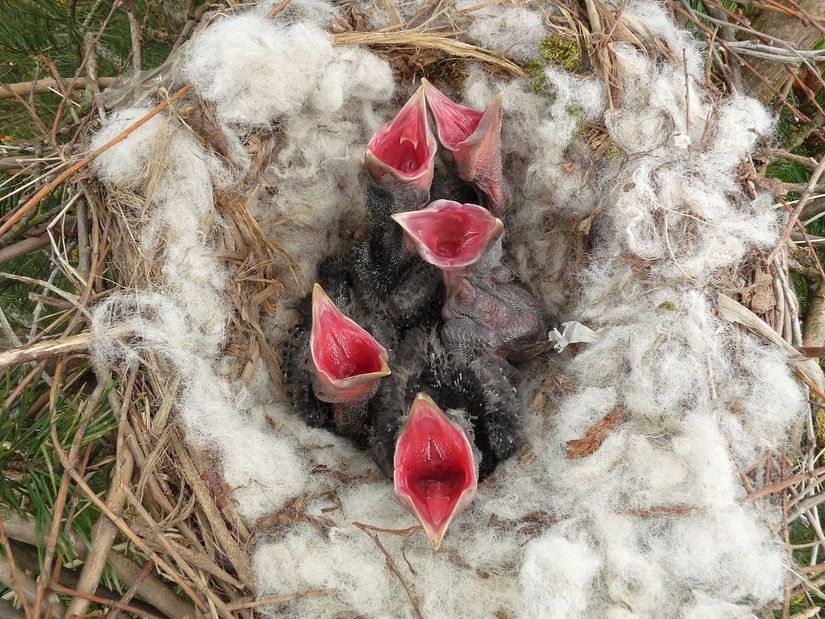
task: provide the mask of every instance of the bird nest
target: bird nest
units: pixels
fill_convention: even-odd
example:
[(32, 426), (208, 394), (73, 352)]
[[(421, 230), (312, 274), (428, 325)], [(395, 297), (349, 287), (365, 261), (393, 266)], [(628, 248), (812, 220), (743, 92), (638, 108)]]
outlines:
[[(98, 582), (111, 544), (120, 539), (110, 563), (154, 611), (174, 617), (266, 613), (300, 616), (743, 616), (781, 600), (791, 566), (782, 540), (790, 509), (781, 492), (816, 476), (807, 389), (822, 394), (822, 371), (792, 349), (800, 337), (796, 296), (789, 281), (787, 240), (791, 231), (750, 163), (755, 146), (771, 136), (772, 118), (758, 102), (740, 95), (724, 95), (707, 72), (697, 44), (659, 5), (644, 3), (487, 7), (379, 3), (376, 9), (293, 0), (247, 13), (209, 16), (191, 42), (157, 71), (107, 93), (115, 112), (91, 138), (88, 161), (96, 174), (83, 179), (94, 245), (87, 282), (110, 282), (104, 295), (91, 286), (79, 300), (90, 311), (92, 331), (59, 344), (65, 381), (73, 352), (91, 347), (98, 384), (80, 417), (89, 424), (98, 399), (111, 399), (118, 414), (117, 464), (107, 499), (91, 498), (106, 518), (96, 527), (77, 590)], [(505, 220), (505, 261), (549, 315), (586, 324), (598, 333), (593, 343), (573, 344), (519, 367), (524, 448), (481, 484), (474, 504), (455, 520), (441, 549), (434, 551), (369, 455), (339, 436), (305, 425), (284, 394), (280, 350), (322, 259), (363, 235), (367, 226), (361, 156), (374, 129), (391, 119), (423, 77), (475, 110), (503, 93), (502, 155), (511, 204)], [(62, 465), (82, 488), (77, 447), (60, 454)], [(159, 575), (126, 576), (135, 564), (125, 556), (150, 558)], [(86, 612), (89, 595), (73, 599), (69, 612)], [(787, 468), (799, 458), (805, 468), (792, 477)], [(806, 431), (809, 453), (797, 458)]]

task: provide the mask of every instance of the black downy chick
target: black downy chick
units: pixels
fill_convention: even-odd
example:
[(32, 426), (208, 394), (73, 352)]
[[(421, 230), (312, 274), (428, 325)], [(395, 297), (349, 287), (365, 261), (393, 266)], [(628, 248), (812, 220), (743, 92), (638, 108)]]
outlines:
[[(299, 309), (300, 319), (284, 345), (283, 360), (286, 387), (296, 408), (310, 425), (325, 428), (360, 441), (368, 424), (366, 401), (362, 396), (353, 401), (338, 401), (343, 397), (326, 383), (324, 368), (318, 367), (326, 359), (341, 366), (337, 371), (343, 373), (346, 360), (313, 349), (313, 334), (340, 356), (353, 355), (359, 358), (363, 353), (342, 346), (335, 332), (335, 321), (319, 325), (316, 316), (324, 298), (343, 315), (349, 316), (365, 326), (391, 350), (400, 331), (438, 319), (443, 298), (443, 282), (428, 264), (424, 267), (405, 253), (402, 234), (389, 218), (394, 211), (418, 209), (428, 201), (437, 144), (428, 124), (423, 86), (416, 92), (392, 121), (378, 129), (370, 140), (363, 159), (363, 164), (372, 181), (367, 189), (366, 204), (370, 222), (366, 233), (344, 256), (330, 256), (319, 265), (318, 280), (322, 285), (306, 298)], [(367, 351), (371, 348), (366, 337), (358, 344)], [(339, 330), (346, 324), (342, 317), (337, 321)], [(329, 297), (321, 293), (326, 289)]]
[(283, 368), (286, 391), (296, 410), (310, 426), (326, 428), (335, 433), (352, 439), (358, 444), (365, 447), (369, 421), (368, 403), (376, 392), (381, 378), (389, 375), (388, 352), (381, 342), (394, 346), (395, 330), (378, 314), (364, 317), (363, 322), (372, 332), (375, 337), (339, 309), (344, 307), (349, 315), (354, 308), (351, 290), (346, 272), (340, 260), (333, 258), (325, 261), (319, 269), (319, 279), (325, 282), (332, 295), (328, 296), (320, 284), (315, 284), (312, 294), (306, 297), (299, 308), (299, 321), (291, 330), (282, 350)]
[(406, 336), (399, 347), (393, 376), (384, 382), (371, 404), (374, 425), (370, 440), (373, 457), (385, 474), (393, 478), (397, 497), (419, 520), (435, 548), (439, 546), (452, 519), (472, 501), (478, 482), (491, 474), (499, 462), (512, 456), (521, 444), (519, 404), (516, 395), (494, 355), (483, 355), (468, 363), (457, 360), (446, 353), (435, 331), (416, 329)]
[(502, 222), (478, 205), (439, 200), (418, 211), (396, 214), (392, 217), (401, 225), (424, 261), (442, 270), (446, 289), (446, 301), (442, 310), (443, 325), (441, 335), (448, 351), (471, 359), (482, 351), (490, 351), (511, 362), (515, 363), (532, 358), (547, 348), (547, 322), (536, 300), (501, 262), (500, 236), (503, 230)]
[(401, 333), (418, 326), (431, 326), (440, 320), (441, 307), (444, 301), (444, 285), (438, 269), (421, 261), (405, 247), (403, 232), (391, 219), (391, 215), (398, 212), (395, 196), (372, 184), (367, 190), (367, 208), (370, 219), (370, 225), (365, 235), (354, 244), (351, 251), (352, 277), (355, 292), (360, 303), (366, 307), (378, 308), (386, 314), (396, 329)]
[(390, 220), (391, 214), (421, 208), (429, 201), (437, 144), (429, 126), (423, 85), (411, 98), (391, 122), (377, 130), (370, 141), (363, 159), (365, 168), (373, 182), (368, 185), (366, 199), (369, 226), (364, 236), (354, 244), (351, 253), (353, 282), (360, 302), (369, 307), (381, 306), (399, 331), (433, 323), (438, 319), (443, 298), (443, 285), (437, 271), (428, 265), (423, 265), (405, 248), (402, 232)]

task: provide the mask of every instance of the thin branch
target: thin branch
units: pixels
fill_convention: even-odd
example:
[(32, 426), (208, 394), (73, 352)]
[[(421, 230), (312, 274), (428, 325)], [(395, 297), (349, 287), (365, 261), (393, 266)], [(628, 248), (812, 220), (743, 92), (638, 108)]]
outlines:
[(820, 179), (825, 170), (825, 157), (823, 157), (816, 169), (815, 169), (796, 206), (781, 236), (779, 241), (769, 254), (766, 260), (767, 263), (772, 263), (781, 248), (788, 240), (798, 219), (803, 211)]
[[(90, 549), (83, 566), (76, 588), (80, 592), (91, 595), (96, 590), (107, 562), (108, 555), (117, 535), (118, 530), (114, 523), (102, 514), (96, 522), (92, 531)], [(125, 499), (124, 488), (130, 483), (134, 466), (134, 459), (130, 451), (124, 447), (123, 424), (121, 422), (118, 434), (116, 449), (116, 457), (117, 463), (106, 500), (106, 504), (113, 514), (122, 515)], [(85, 616), (88, 610), (89, 600), (82, 596), (76, 596), (71, 602), (68, 608), (69, 615)], [(119, 419), (126, 419), (126, 407), (129, 403), (136, 376), (133, 371), (127, 381), (123, 403), (119, 412)]]
[[(120, 605), (125, 605), (129, 603), (139, 591), (144, 581), (151, 575), (155, 568), (155, 564), (150, 559), (141, 570), (134, 582), (130, 587), (123, 595), (120, 600)], [(116, 605), (107, 615), (105, 619), (115, 619), (120, 614), (121, 608)]]
[(362, 530), (365, 534), (369, 536), (374, 543), (384, 555), (388, 566), (393, 573), (397, 576), (409, 599), (415, 614), (418, 619), (424, 619), (411, 586), (406, 581), (389, 553), (375, 534), (371, 532), (369, 528), (361, 523), (353, 521), (353, 525)]
[(93, 334), (87, 331), (79, 334), (58, 339), (44, 341), (17, 348), (0, 353), (0, 370), (9, 367), (13, 367), (23, 363), (50, 359), (62, 354), (74, 353), (87, 351), (95, 339)]
[(191, 83), (184, 86), (173, 95), (159, 104), (148, 113), (133, 123), (119, 134), (93, 152), (80, 160), (60, 174), (56, 178), (36, 192), (26, 203), (16, 210), (0, 228), (0, 239), (30, 210), (38, 204), (55, 189), (78, 171), (84, 168), (101, 154), (122, 141), (189, 91), (192, 87)]
[(55, 450), (61, 463), (78, 486), (95, 505), (99, 509), (111, 519), (126, 536), (130, 540), (165, 572), (184, 592), (198, 607), (202, 612), (207, 610), (201, 597), (192, 588), (162, 557), (150, 549), (143, 539), (137, 536), (134, 532), (122, 518), (113, 513), (88, 484), (69, 461), (66, 452), (56, 443)]
[(266, 606), (277, 605), (309, 597), (316, 597), (328, 595), (335, 592), (335, 589), (322, 589), (272, 598), (266, 598), (250, 601), (239, 601), (228, 604), (227, 607), (230, 611), (234, 612), (259, 608)]
[(7, 536), (2, 518), (0, 516), (0, 541), (4, 547), (12, 588), (15, 592), (26, 616), (30, 616), (31, 612), (25, 591), (15, 561), (15, 557)]
[[(0, 99), (12, 98), (26, 96), (32, 94), (59, 94), (57, 80), (50, 78), (45, 78), (31, 82), (24, 82), (8, 84), (0, 84)], [(119, 78), (115, 77), (99, 77), (96, 82), (103, 88), (108, 88), (115, 84)], [(84, 88), (88, 82), (87, 78), (81, 77), (72, 80), (64, 81), (68, 86)]]

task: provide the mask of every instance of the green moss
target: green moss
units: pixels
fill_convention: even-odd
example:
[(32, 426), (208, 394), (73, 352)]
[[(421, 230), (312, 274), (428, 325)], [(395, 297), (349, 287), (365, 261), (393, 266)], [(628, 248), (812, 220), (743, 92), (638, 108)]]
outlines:
[(674, 302), (670, 301), (665, 301), (658, 305), (658, 309), (665, 311), (677, 311), (679, 308)]
[(533, 60), (524, 67), (527, 74), (532, 77), (536, 77), (543, 74), (544, 63), (539, 60)]
[(547, 81), (546, 75), (544, 73), (544, 63), (539, 60), (533, 60), (524, 67), (525, 71), (532, 79), (531, 85), (532, 91), (536, 94), (543, 94)]
[[(607, 148), (604, 153), (605, 158), (610, 161), (614, 161), (618, 159), (621, 155), (621, 151), (619, 147), (615, 143), (611, 142)], [(674, 305), (673, 310), (675, 311), (677, 309)], [(669, 308), (662, 308), (665, 309), (671, 309)]]
[(542, 58), (550, 63), (558, 65), (568, 71), (574, 72), (581, 66), (581, 51), (578, 44), (574, 41), (555, 36), (544, 39), (540, 45), (539, 52)]
[(816, 414), (816, 425), (815, 429), (816, 435), (820, 445), (825, 445), (825, 409), (820, 408)]

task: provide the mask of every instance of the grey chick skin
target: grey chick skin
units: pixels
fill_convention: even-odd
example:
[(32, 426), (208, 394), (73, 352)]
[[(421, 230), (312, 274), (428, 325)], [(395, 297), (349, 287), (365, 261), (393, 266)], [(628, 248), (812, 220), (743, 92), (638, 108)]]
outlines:
[(447, 296), (442, 312), (443, 319), (442, 338), (448, 351), (472, 357), (480, 350), (492, 351), (513, 363), (518, 363), (534, 357), (547, 349), (548, 320), (532, 295), (515, 277), (509, 269), (498, 261), (497, 255), (500, 251), (500, 243), (489, 250), (479, 263), (461, 271), (445, 272), (445, 281)]
[(520, 362), (533, 357), (547, 347), (547, 322), (536, 300), (502, 262), (502, 222), (481, 206), (471, 203), (462, 204), (451, 200), (437, 200), (421, 210), (394, 214), (393, 219), (402, 227), (423, 261), (442, 270), (447, 296), (442, 311), (443, 320), (442, 339), (449, 352), (471, 359), (482, 351), (490, 351), (512, 362)]

